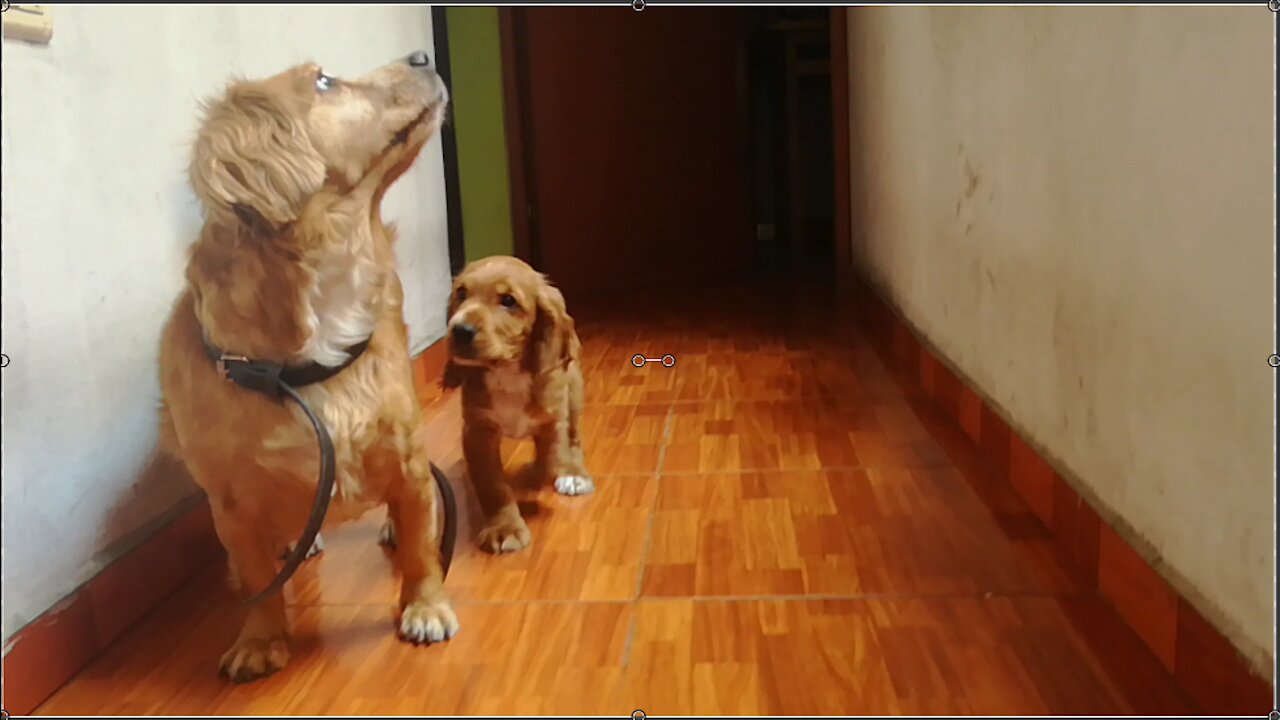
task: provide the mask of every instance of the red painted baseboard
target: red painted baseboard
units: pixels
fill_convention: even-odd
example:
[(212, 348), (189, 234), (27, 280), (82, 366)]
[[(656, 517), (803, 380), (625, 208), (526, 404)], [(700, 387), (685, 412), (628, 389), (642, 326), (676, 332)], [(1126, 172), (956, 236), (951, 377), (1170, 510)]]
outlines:
[(1211, 714), (1265, 716), (1273, 710), (1273, 683), (1256, 675), (1237, 650), (1124, 539), (1016, 432), (912, 332), (899, 313), (868, 287), (854, 287), (851, 300), (880, 353), (920, 387), (956, 423), (1019, 494), (1085, 576), (1110, 603), (1203, 711)]
[(3, 658), (3, 708), (13, 715), (28, 715), (144, 615), (184, 584), (192, 575), (216, 558), (220, 551), (207, 502), (203, 501), (163, 527), (87, 582), (84, 586), (14, 635), (11, 651)]
[[(72, 594), (14, 635), (10, 652), (2, 660), (3, 689), (0, 698), (0, 707), (12, 715), (29, 715), (121, 635), (222, 553), (214, 529), (207, 501), (203, 500), (138, 544)], [(413, 359), (414, 379), (420, 402), (425, 406), (443, 396), (439, 382), (447, 355), (445, 343), (437, 342)]]

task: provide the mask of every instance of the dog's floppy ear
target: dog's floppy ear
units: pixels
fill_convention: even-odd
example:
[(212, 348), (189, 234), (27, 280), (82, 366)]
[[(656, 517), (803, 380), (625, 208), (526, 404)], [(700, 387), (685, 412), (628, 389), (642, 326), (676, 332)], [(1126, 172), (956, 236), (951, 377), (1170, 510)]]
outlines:
[(268, 238), (276, 234), (281, 227), (269, 220), (260, 212), (251, 206), (240, 203), (233, 203), (231, 208), (236, 218), (240, 221), (241, 225), (249, 231), (250, 236)]
[(190, 182), (197, 196), (210, 214), (225, 223), (238, 223), (258, 235), (268, 235), (296, 219), (305, 200), (322, 186), (326, 176), (325, 163), (286, 104), (291, 100), (253, 83), (238, 83), (230, 87), (222, 98), (204, 105), (204, 119), (196, 140), (189, 170)]
[(525, 355), (529, 370), (535, 373), (540, 373), (566, 363), (571, 356), (571, 344), (573, 337), (573, 320), (568, 314), (562, 293), (544, 277), (539, 287), (536, 301), (537, 307), (537, 314), (529, 341), (530, 345)]

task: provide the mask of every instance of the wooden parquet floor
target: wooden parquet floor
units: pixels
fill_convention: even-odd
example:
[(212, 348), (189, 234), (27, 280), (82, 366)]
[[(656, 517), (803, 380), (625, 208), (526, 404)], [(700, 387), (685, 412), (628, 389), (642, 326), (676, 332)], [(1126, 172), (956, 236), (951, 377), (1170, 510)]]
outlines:
[[(218, 677), (217, 659), (233, 638), (239, 615), (221, 563), (211, 566), (135, 627), (40, 709), (43, 714), (498, 714), (783, 714), (1183, 714), (1195, 711), (1157, 660), (1064, 557), (1018, 495), (994, 475), (962, 432), (891, 372), (829, 296), (777, 286), (743, 286), (694, 296), (622, 301), (582, 325), (589, 405), (583, 418), (588, 464), (597, 478), (597, 493), (570, 499), (549, 488), (527, 494), (534, 545), (522, 553), (493, 557), (475, 547), (476, 512), (460, 453), (457, 396), (429, 407), (435, 461), (452, 479), (467, 512), (449, 582), (463, 630), (448, 644), (419, 648), (397, 641), (392, 622), (397, 583), (389, 560), (376, 542), (381, 513), (326, 532), (327, 551), (300, 571), (288, 590), (295, 629), (290, 667), (266, 680), (237, 687)], [(508, 466), (514, 472), (532, 457), (531, 444), (511, 443)], [(674, 368), (628, 362), (636, 354), (677, 356)]]

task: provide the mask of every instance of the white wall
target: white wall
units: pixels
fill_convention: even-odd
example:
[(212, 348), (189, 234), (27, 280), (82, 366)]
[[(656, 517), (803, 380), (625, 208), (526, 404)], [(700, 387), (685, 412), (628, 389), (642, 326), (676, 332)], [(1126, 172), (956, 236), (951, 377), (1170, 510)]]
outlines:
[(1265, 364), (1273, 344), (1273, 16), (1260, 6), (1231, 8), (856, 8), (850, 15), (852, 193), (855, 261), (917, 328), (1101, 506), (1149, 544), (1167, 577), (1205, 611), (1260, 665), (1273, 655), (1273, 371)]
[[(219, 90), (232, 72), (259, 77), (311, 59), (338, 75), (356, 75), (416, 49), (433, 49), (429, 7), (329, 6), (89, 6), (55, 7), (53, 40), (47, 47), (6, 40), (3, 44), (3, 210), (3, 350), (13, 361), (3, 372), (3, 631), (5, 640), (97, 571), (194, 493), (186, 477), (147, 469), (156, 438), (158, 331), (181, 285), (185, 251), (199, 230), (198, 208), (186, 184), (185, 170), (199, 99)], [(433, 140), (417, 165), (387, 196), (385, 216), (400, 226), (399, 255), (414, 350), (442, 336), (449, 274), (441, 145)]]

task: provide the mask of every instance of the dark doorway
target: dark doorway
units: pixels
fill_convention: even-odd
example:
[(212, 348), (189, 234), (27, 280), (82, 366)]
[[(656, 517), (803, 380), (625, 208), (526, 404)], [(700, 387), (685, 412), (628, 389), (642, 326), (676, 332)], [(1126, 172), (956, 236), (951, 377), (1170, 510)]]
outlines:
[(514, 24), (518, 93), (521, 167), (512, 173), (524, 176), (529, 254), (537, 267), (552, 276), (571, 301), (740, 275), (750, 256), (750, 238), (745, 55), (746, 13), (739, 9), (651, 8), (640, 14), (624, 7), (593, 9), (512, 9), (503, 19)]
[(649, 8), (639, 13), (623, 8), (504, 9), (501, 13), (517, 252), (554, 278), (571, 302), (601, 299), (611, 294), (741, 279), (749, 274), (801, 274), (808, 278), (834, 278), (834, 203), (829, 9), (821, 8)]
[(831, 26), (829, 9), (776, 7), (751, 10), (748, 43), (752, 107), (753, 204), (757, 270), (768, 274), (789, 273), (809, 277), (832, 278), (835, 265), (832, 238), (835, 223), (831, 69)]

